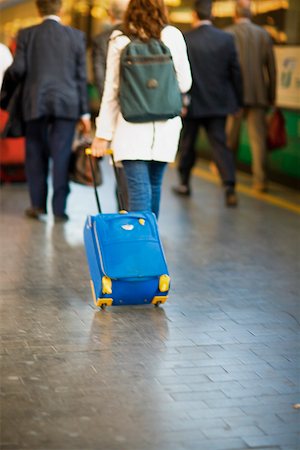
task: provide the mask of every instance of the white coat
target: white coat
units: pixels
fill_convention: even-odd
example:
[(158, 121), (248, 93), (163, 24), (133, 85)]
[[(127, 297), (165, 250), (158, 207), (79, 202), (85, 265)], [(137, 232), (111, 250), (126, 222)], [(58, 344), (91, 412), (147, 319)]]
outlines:
[[(115, 161), (130, 160), (152, 160), (166, 162), (173, 162), (176, 156), (182, 123), (181, 118), (177, 117), (168, 120), (143, 123), (133, 123), (125, 121), (121, 113), (118, 100), (120, 56), (122, 50), (130, 41), (128, 37), (116, 30), (112, 34), (108, 50), (106, 76), (102, 101), (98, 117), (96, 119), (96, 137), (102, 138), (111, 141), (111, 147), (114, 151)], [(186, 45), (182, 34), (176, 27), (168, 26), (162, 30), (161, 39), (169, 48), (172, 56), (180, 90), (183, 94), (190, 89), (192, 81), (190, 67), (187, 55)]]

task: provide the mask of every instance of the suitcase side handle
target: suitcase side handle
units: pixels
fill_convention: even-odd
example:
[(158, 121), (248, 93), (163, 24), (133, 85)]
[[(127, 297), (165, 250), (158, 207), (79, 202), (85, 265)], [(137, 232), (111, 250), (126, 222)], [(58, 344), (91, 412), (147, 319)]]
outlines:
[[(130, 212), (130, 219), (143, 220), (147, 220), (148, 218), (144, 213), (143, 211), (139, 212)], [(110, 218), (106, 220), (114, 221), (115, 220), (119, 220), (119, 217), (114, 214), (112, 214)], [(124, 211), (124, 216), (125, 222), (128, 213), (127, 211)], [(123, 213), (123, 211), (120, 212)]]

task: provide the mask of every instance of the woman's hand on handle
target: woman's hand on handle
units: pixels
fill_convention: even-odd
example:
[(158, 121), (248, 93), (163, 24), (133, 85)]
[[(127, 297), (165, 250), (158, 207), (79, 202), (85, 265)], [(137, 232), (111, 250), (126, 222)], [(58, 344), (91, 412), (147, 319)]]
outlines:
[(96, 136), (93, 140), (91, 148), (92, 154), (95, 157), (103, 157), (105, 154), (108, 147), (109, 141), (106, 140), (102, 138), (97, 138)]

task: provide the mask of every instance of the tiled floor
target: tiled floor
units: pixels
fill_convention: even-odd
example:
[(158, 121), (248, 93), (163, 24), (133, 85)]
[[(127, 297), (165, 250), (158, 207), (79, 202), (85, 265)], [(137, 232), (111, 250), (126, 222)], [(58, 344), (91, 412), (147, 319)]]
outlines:
[[(176, 198), (169, 191), (176, 178), (175, 170), (170, 168), (166, 176), (160, 221), (160, 229), (172, 278), (170, 301), (163, 307), (112, 307), (103, 312), (94, 309), (89, 288), (89, 277), (82, 240), (82, 229), (86, 214), (96, 212), (93, 190), (73, 185), (69, 203), (70, 223), (54, 225), (51, 214), (42, 222), (31, 221), (22, 215), (28, 204), (26, 185), (6, 185), (1, 187), (1, 305), (2, 351), (1, 380), (2, 450), (242, 450), (246, 449), (299, 450), (300, 411), (292, 406), (300, 402), (299, 375), (299, 284), (300, 214), (272, 204), (267, 199), (250, 197), (241, 189), (237, 210), (225, 209), (220, 186), (197, 177), (193, 181), (193, 196), (189, 199)], [(104, 165), (105, 185), (100, 188), (104, 211), (115, 211), (111, 166)], [(284, 199), (295, 203), (295, 193), (276, 187)]]

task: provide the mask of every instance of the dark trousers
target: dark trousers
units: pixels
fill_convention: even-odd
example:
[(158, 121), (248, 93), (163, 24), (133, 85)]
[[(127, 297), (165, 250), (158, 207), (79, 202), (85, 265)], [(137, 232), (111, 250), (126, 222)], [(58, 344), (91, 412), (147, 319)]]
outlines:
[(213, 154), (213, 158), (218, 168), (222, 181), (225, 186), (235, 186), (235, 167), (233, 154), (226, 144), (226, 135), (225, 131), (226, 117), (211, 117), (209, 118), (184, 119), (183, 124), (179, 147), (179, 155), (178, 170), (180, 177), (181, 184), (189, 186), (190, 180), (191, 172), (196, 160), (196, 152), (195, 143), (198, 135), (198, 131), (201, 126), (205, 129)]
[(39, 208), (46, 210), (47, 203), (49, 159), (52, 158), (53, 164), (53, 171), (52, 175), (53, 185), (53, 190), (52, 207), (54, 215), (61, 215), (65, 213), (67, 197), (70, 191), (69, 186), (69, 178), (68, 174), (72, 143), (74, 136), (76, 121), (70, 120), (44, 117), (44, 118), (26, 122), (26, 162), (25, 162), (30, 198), (32, 207)]

